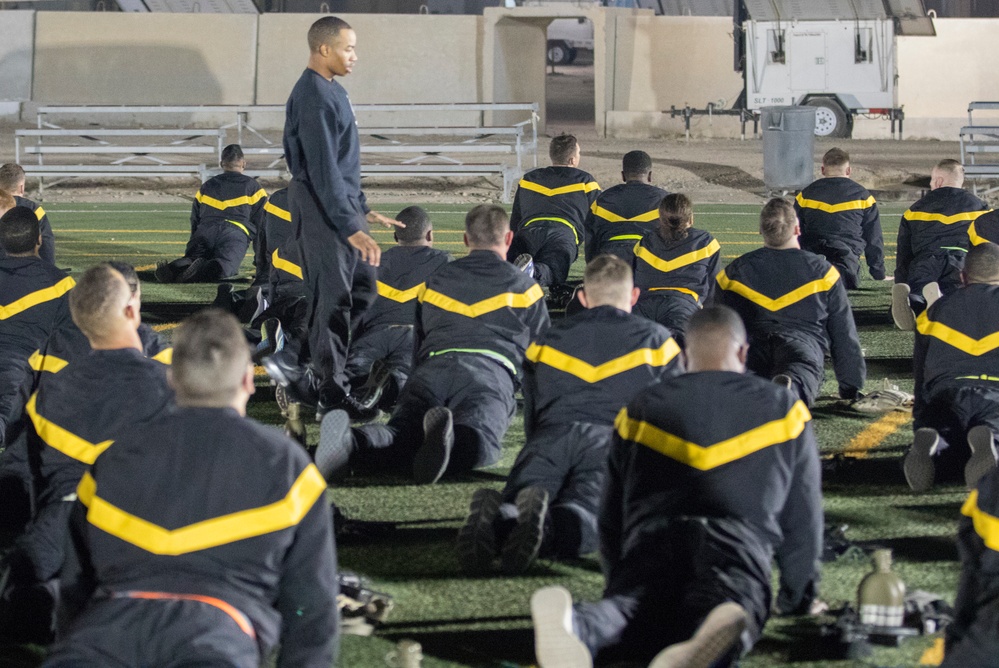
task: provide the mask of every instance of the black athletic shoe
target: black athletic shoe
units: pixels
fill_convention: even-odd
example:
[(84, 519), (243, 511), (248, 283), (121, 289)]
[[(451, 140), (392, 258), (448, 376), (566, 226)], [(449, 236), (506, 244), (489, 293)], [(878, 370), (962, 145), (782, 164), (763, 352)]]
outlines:
[(423, 419), (424, 439), (423, 443), (415, 455), (413, 465), (413, 475), (417, 484), (432, 484), (437, 482), (443, 475), (447, 468), (454, 442), (453, 417), (451, 411), (444, 407), (434, 407), (427, 411)]
[(457, 552), (459, 564), (464, 571), (472, 573), (482, 573), (490, 571), (497, 556), (496, 534), (494, 526), (502, 501), (502, 494), (495, 489), (481, 488), (473, 493), (467, 519), (459, 531), (457, 539)]
[(154, 276), (159, 283), (173, 283), (176, 277), (173, 270), (167, 262), (159, 262), (154, 272)]
[(358, 424), (362, 424), (370, 422), (381, 416), (381, 411), (377, 408), (370, 408), (363, 405), (353, 396), (347, 395), (337, 402), (332, 402), (328, 403), (320, 399), (316, 405), (316, 421), (320, 423), (329, 412), (337, 410), (343, 411), (347, 413), (352, 423)]
[(281, 336), (280, 327), (280, 321), (276, 318), (269, 318), (263, 322), (260, 329), (261, 337), (261, 341), (256, 347), (253, 356), (254, 363), (259, 364), (263, 358), (272, 356), (278, 351)]
[(549, 497), (548, 492), (540, 487), (530, 486), (519, 491), (515, 500), (518, 511), (517, 524), (512, 530), (502, 550), (501, 557), (501, 566), (504, 573), (517, 574), (527, 571), (538, 555), (541, 548), (544, 532), (545, 517), (547, 513)]
[(389, 366), (382, 360), (376, 360), (373, 364), (365, 382), (358, 390), (357, 395), (357, 399), (360, 404), (367, 408), (373, 408), (378, 407), (385, 389), (392, 379), (391, 370)]
[(233, 314), (236, 312), (236, 306), (233, 294), (234, 290), (233, 285), (229, 283), (222, 283), (218, 285), (216, 296), (212, 304), (212, 306)]
[(288, 356), (279, 352), (273, 355), (261, 359), (260, 363), (276, 385), (285, 389), (287, 400), (309, 406), (317, 406), (318, 394), (313, 374), (310, 369), (299, 367), (290, 360)]
[(546, 301), (548, 306), (555, 310), (564, 310), (573, 298), (578, 286), (566, 284), (560, 284), (558, 285), (552, 285), (548, 287)]
[(320, 436), (315, 455), (315, 464), (326, 480), (330, 480), (342, 474), (347, 468), (354, 446), (353, 436), (350, 429), (350, 419), (346, 412), (341, 410), (334, 410), (329, 412), (324, 416), (320, 429)]
[(206, 262), (206, 260), (202, 258), (196, 258), (176, 277), (176, 282), (181, 283), (193, 283), (198, 276)]
[(971, 452), (971, 456), (964, 469), (964, 474), (966, 485), (969, 490), (974, 489), (981, 478), (996, 468), (997, 460), (993, 434), (988, 426), (980, 425), (970, 429), (967, 435), (967, 439)]
[(732, 602), (727, 602), (713, 608), (690, 639), (684, 642), (672, 645), (661, 651), (649, 665), (649, 668), (709, 668), (732, 651), (749, 622), (749, 613), (741, 606)]
[(933, 487), (935, 476), (935, 469), (934, 456), (938, 450), (940, 439), (937, 431), (929, 428), (919, 428), (914, 435), (914, 441), (905, 456), (903, 462), (903, 470), (908, 484), (913, 491), (919, 493), (928, 491)]

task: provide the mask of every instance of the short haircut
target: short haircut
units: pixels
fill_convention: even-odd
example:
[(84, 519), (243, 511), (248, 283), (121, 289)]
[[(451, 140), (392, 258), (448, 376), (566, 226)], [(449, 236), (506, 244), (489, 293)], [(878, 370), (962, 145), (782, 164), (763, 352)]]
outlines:
[(12, 193), (17, 190), (21, 184), (25, 179), (25, 173), (23, 169), (19, 164), (13, 163), (8, 163), (0, 166), (0, 189)]
[(494, 246), (502, 244), (505, 234), (509, 229), (509, 218), (507, 213), (501, 206), (489, 204), (480, 204), (471, 209), (465, 216), (465, 229), (470, 245), (480, 247)]
[(659, 206), (659, 225), (658, 230), (661, 237), (668, 241), (679, 240), (687, 237), (693, 216), (692, 203), (688, 197), (681, 193), (674, 193), (664, 197)]
[(964, 267), (965, 274), (969, 283), (993, 283), (999, 281), (999, 245), (989, 242), (972, 246), (966, 257)]
[(630, 177), (645, 177), (652, 169), (652, 160), (648, 153), (640, 150), (635, 150), (625, 154), (622, 160), (622, 171), (625, 178)]
[(633, 287), (633, 273), (630, 265), (620, 258), (612, 254), (605, 253), (599, 255), (585, 265), (583, 287), (588, 302), (591, 306), (607, 304), (618, 301), (622, 297), (629, 296)]
[(132, 265), (124, 262), (116, 261), (109, 261), (106, 263), (120, 273), (128, 285), (131, 293), (135, 294), (139, 287), (140, 283), (136, 270)]
[(244, 154), (240, 144), (231, 144), (224, 147), (221, 154), (220, 164), (223, 168), (234, 167), (241, 161), (244, 160)]
[(944, 159), (935, 164), (935, 170), (943, 174), (947, 180), (957, 184), (956, 187), (962, 187), (965, 176), (965, 171), (963, 165), (958, 160), (952, 159)]
[(351, 29), (350, 25), (342, 19), (332, 16), (326, 16), (314, 22), (311, 26), (308, 32), (308, 43), (311, 52), (319, 52), (319, 46), (332, 44), (332, 43), (342, 30)]
[(822, 164), (824, 167), (836, 169), (841, 168), (849, 164), (850, 160), (849, 154), (845, 150), (835, 147), (830, 149), (823, 155)]
[(40, 223), (34, 211), (27, 207), (21, 206), (14, 206), (0, 217), (0, 245), (6, 253), (16, 255), (33, 252), (38, 243), (40, 232)]
[(210, 308), (198, 312), (184, 320), (177, 329), (173, 341), (173, 354), (171, 371), (172, 383), (179, 401), (196, 404), (225, 405), (235, 397), (240, 388), (250, 360), (250, 352), (241, 326), (236, 317), (217, 308)]
[(395, 232), (395, 236), (398, 241), (402, 243), (418, 242), (426, 237), (428, 231), (432, 229), (432, 222), (426, 210), (418, 206), (410, 206), (400, 211), (395, 219), (405, 224), (405, 228), (396, 228)]
[(578, 146), (578, 141), (574, 135), (566, 134), (562, 134), (553, 138), (550, 143), (549, 150), (549, 154), (551, 161), (554, 165), (566, 165), (573, 156)]
[(16, 201), (13, 196), (7, 190), (0, 189), (0, 215), (13, 208), (16, 206)]
[(784, 198), (776, 197), (768, 201), (764, 206), (760, 214), (760, 231), (766, 245), (773, 247), (781, 246), (789, 241), (794, 235), (794, 228), (798, 221), (792, 204)]
[(686, 342), (693, 342), (698, 341), (716, 343), (726, 339), (734, 341), (741, 345), (747, 343), (747, 335), (745, 326), (741, 318), (735, 310), (727, 306), (721, 305), (711, 305), (697, 311), (693, 314), (688, 322), (685, 337)]
[(78, 280), (75, 287), (69, 292), (69, 302), (72, 319), (77, 326), (91, 342), (105, 340), (117, 332), (120, 323), (124, 317), (123, 311), (131, 296), (131, 292), (124, 277), (109, 264), (103, 263), (89, 268)]

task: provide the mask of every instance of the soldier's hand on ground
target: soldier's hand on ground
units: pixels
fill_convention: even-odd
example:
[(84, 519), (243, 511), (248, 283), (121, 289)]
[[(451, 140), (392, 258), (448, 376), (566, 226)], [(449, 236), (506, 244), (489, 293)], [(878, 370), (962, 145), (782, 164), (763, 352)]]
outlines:
[(814, 598), (809, 606), (807, 615), (812, 616), (819, 616), (829, 611), (829, 604), (818, 598)]
[(371, 210), (366, 217), (367, 221), (372, 224), (377, 223), (390, 228), (392, 227), (405, 228), (405, 224), (397, 220), (392, 219)]
[(348, 242), (361, 253), (362, 260), (373, 266), (379, 266), (381, 253), (378, 243), (369, 235), (361, 230), (348, 237)]

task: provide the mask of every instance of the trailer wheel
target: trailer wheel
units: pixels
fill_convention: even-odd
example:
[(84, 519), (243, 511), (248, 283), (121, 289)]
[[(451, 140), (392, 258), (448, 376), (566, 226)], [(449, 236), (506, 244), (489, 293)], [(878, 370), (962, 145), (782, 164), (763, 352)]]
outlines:
[(555, 40), (547, 42), (547, 60), (549, 65), (566, 65), (572, 62), (571, 50), (567, 44), (561, 40)]
[(815, 135), (820, 137), (843, 138), (850, 136), (852, 128), (852, 119), (836, 100), (826, 97), (817, 97), (807, 100), (804, 105), (816, 107), (816, 116)]

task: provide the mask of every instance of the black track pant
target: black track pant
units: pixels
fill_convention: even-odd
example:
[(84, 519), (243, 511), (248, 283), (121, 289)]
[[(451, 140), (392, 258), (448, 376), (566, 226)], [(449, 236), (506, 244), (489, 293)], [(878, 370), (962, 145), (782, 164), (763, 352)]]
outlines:
[(184, 257), (170, 263), (170, 267), (178, 277), (195, 259), (201, 259), (206, 261), (195, 275), (189, 282), (214, 282), (230, 276), (237, 275), (241, 264), (246, 255), (250, 242), (248, 235), (237, 226), (227, 223), (200, 225), (192, 235), (187, 245)]
[(825, 239), (821, 239), (811, 243), (807, 247), (803, 246), (803, 249), (820, 255), (826, 258), (839, 272), (847, 289), (853, 290), (859, 288), (861, 268), (859, 254), (845, 244)]
[(515, 411), (514, 382), (510, 373), (498, 361), (476, 354), (451, 353), (431, 358), (418, 364), (403, 390), (388, 425), (367, 425), (354, 430), (358, 447), (356, 462), (366, 468), (404, 468), (412, 466), (414, 454), (423, 442), (423, 417), (430, 408), (441, 406), (449, 408), (453, 414), (455, 441), (447, 472), (452, 474), (465, 472), (495, 463), (501, 456), (501, 442)]
[(200, 601), (182, 600), (142, 600), (113, 598), (94, 603), (74, 622), (66, 637), (55, 645), (44, 664), (44, 668), (134, 668), (140, 666), (156, 666), (162, 668), (259, 668), (261, 660), (257, 641), (245, 632), (231, 616), (219, 608)]
[(936, 384), (930, 391), (925, 403), (914, 409), (914, 429), (931, 428), (939, 432), (941, 439), (937, 455), (936, 469), (940, 479), (963, 480), (963, 468), (971, 455), (966, 440), (968, 431), (973, 427), (983, 425), (989, 427), (995, 436), (999, 436), (999, 383), (987, 381), (955, 381)]
[(294, 178), (288, 186), (292, 220), (299, 236), (307, 310), (308, 350), (320, 383), (320, 399), (326, 403), (336, 403), (350, 391), (345, 370), (350, 333), (376, 298), (376, 268), (361, 260), (360, 253), (339, 236), (321, 211), (309, 185)]
[(786, 334), (769, 333), (751, 336), (747, 365), (749, 370), (764, 378), (771, 378), (781, 374), (788, 375), (792, 380), (794, 390), (807, 406), (811, 407), (819, 393), (824, 376), (824, 354), (819, 342)]
[(645, 664), (666, 646), (688, 639), (713, 608), (728, 601), (743, 605), (752, 620), (742, 639), (742, 646), (734, 649), (731, 656), (717, 665), (729, 665), (741, 652), (748, 651), (759, 637), (768, 615), (770, 604), (770, 551), (752, 531), (742, 523), (727, 519), (685, 518), (674, 520), (645, 537), (642, 544), (634, 546), (609, 572), (603, 599), (595, 603), (581, 603), (576, 606), (573, 621), (576, 633), (594, 655), (605, 661), (637, 661)]
[(643, 291), (633, 309), (633, 313), (665, 326), (682, 345), (687, 323), (692, 315), (696, 313), (700, 307), (696, 300), (689, 295), (675, 290), (664, 289), (644, 292)]
[(404, 387), (412, 369), (414, 350), (413, 327), (405, 325), (395, 325), (372, 328), (353, 337), (349, 348), (346, 372), (352, 386), (355, 390), (365, 382), (375, 361), (381, 360), (390, 368), (396, 393)]
[(996, 664), (996, 658), (999, 654), (999, 602), (994, 599), (976, 610), (973, 620), (966, 627), (956, 621), (948, 628), (948, 637), (944, 661), (940, 664), (942, 668), (993, 668)]
[(928, 283), (937, 282), (943, 295), (950, 294), (961, 286), (960, 274), (963, 268), (966, 252), (960, 251), (940, 251), (920, 255), (914, 258), (909, 265), (907, 275), (904, 280), (896, 279), (896, 282), (904, 282), (909, 286), (910, 294), (909, 299), (911, 307), (917, 315), (926, 309), (926, 303), (921, 291)]
[(503, 491), (503, 504), (500, 510), (502, 522), (507, 525), (517, 518), (517, 511), (514, 501), (519, 491), (530, 486), (539, 486), (549, 493), (549, 510), (542, 551), (542, 555), (557, 558), (573, 558), (594, 552), (598, 549), (597, 517), (606, 471), (606, 461), (613, 431), (613, 426), (577, 422), (569, 425), (558, 425), (541, 430), (533, 434), (518, 455)]
[(570, 267), (578, 257), (578, 246), (573, 230), (567, 225), (556, 222), (537, 222), (527, 226), (516, 232), (507, 256), (508, 260), (512, 262), (521, 254), (526, 253), (532, 255), (535, 267), (535, 277), (540, 286), (546, 286), (564, 284), (567, 280)]

